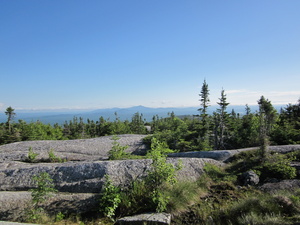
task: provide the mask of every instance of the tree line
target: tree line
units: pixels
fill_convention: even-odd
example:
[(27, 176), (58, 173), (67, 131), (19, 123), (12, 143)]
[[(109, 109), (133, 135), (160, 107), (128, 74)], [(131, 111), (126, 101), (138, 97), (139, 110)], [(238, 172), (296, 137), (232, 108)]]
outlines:
[[(177, 117), (172, 111), (167, 118), (161, 118), (156, 115), (154, 115), (151, 121), (147, 122), (139, 112), (135, 113), (130, 120), (121, 121), (116, 112), (114, 121), (100, 117), (97, 121), (75, 117), (61, 125), (57, 124), (52, 125), (48, 124), (44, 124), (38, 121), (29, 123), (22, 120), (14, 121), (16, 115), (15, 111), (12, 107), (8, 107), (5, 112), (7, 116), (7, 122), (0, 124), (0, 144), (5, 144), (19, 141), (40, 140), (66, 140), (75, 139), (92, 138), (109, 135), (130, 134), (150, 134), (160, 141), (166, 143), (172, 149), (182, 151), (223, 149), (232, 149), (259, 146), (266, 144), (278, 145), (289, 144), (300, 144), (300, 98), (296, 104), (289, 104), (278, 112), (273, 106), (271, 102), (262, 95), (258, 101), (259, 111), (252, 112), (248, 105), (245, 106), (245, 112), (242, 114), (237, 113), (233, 110), (230, 112), (226, 111), (229, 104), (224, 90), (221, 91), (217, 110), (211, 114), (207, 114), (210, 106), (209, 91), (208, 84), (204, 81), (199, 96), (200, 105), (198, 115), (182, 117)], [(151, 137), (144, 139), (150, 143)]]

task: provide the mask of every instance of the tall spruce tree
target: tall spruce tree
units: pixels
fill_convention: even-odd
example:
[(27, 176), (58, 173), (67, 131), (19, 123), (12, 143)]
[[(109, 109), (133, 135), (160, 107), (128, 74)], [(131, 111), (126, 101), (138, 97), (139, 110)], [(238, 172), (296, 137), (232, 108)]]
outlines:
[(272, 128), (275, 123), (276, 119), (277, 113), (275, 109), (272, 105), (270, 101), (263, 96), (260, 96), (262, 97), (258, 100), (259, 110), (260, 125), (260, 129), (259, 133), (260, 133), (261, 156), (263, 160), (266, 156), (267, 150), (269, 143), (269, 136)]
[(210, 150), (211, 148), (209, 138), (209, 125), (210, 127), (209, 120), (209, 116), (207, 111), (209, 106), (210, 99), (209, 98), (209, 92), (208, 85), (206, 82), (206, 80), (204, 80), (201, 90), (200, 95), (199, 93), (200, 99), (200, 106), (201, 106), (198, 110), (200, 113), (200, 117), (202, 125), (202, 130), (199, 136), (200, 141), (199, 146), (201, 148), (204, 150)]
[(221, 94), (221, 98), (219, 98), (220, 101), (216, 103), (220, 106), (217, 110), (217, 112), (215, 115), (215, 149), (226, 149), (225, 142), (225, 133), (227, 129), (227, 127), (228, 119), (229, 115), (226, 110), (229, 104), (227, 101), (226, 95), (224, 89), (222, 89)]
[(209, 94), (208, 83), (207, 85), (206, 80), (204, 80), (201, 90), (200, 95), (199, 93), (200, 99), (200, 105), (201, 107), (197, 110), (200, 112), (200, 116), (202, 120), (203, 124), (203, 125), (207, 125), (208, 117), (207, 110), (210, 105), (209, 104), (210, 100), (209, 98)]
[(6, 114), (8, 118), (7, 119), (8, 133), (10, 134), (12, 132), (11, 127), (11, 120), (13, 120), (16, 114), (14, 111), (16, 109), (14, 109), (10, 106), (6, 109), (5, 114)]

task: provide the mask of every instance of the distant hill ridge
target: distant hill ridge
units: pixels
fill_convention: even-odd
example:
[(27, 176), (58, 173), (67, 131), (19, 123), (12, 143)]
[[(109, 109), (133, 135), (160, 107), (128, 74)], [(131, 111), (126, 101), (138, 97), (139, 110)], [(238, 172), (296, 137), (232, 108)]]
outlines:
[[(75, 117), (82, 117), (85, 121), (88, 119), (96, 121), (102, 116), (105, 119), (109, 119), (114, 122), (117, 113), (117, 115), (120, 120), (131, 120), (132, 116), (137, 112), (143, 114), (143, 116), (147, 121), (151, 121), (153, 116), (157, 115), (162, 118), (167, 117), (169, 113), (174, 112), (176, 116), (189, 115), (198, 115), (198, 107), (178, 107), (156, 108), (147, 107), (141, 105), (127, 108), (112, 108), (100, 109), (89, 111), (78, 110), (52, 111), (41, 111), (29, 110), (25, 111), (19, 110), (15, 110), (16, 114), (15, 122), (21, 119), (27, 122), (31, 122), (40, 121), (46, 124), (56, 124), (54, 123), (62, 124), (66, 121), (72, 120)], [(233, 108), (236, 113), (244, 114), (245, 110), (245, 106), (241, 105), (230, 106), (229, 104), (227, 112), (231, 112)], [(7, 117), (4, 113), (0, 113), (0, 122), (6, 122)], [(218, 107), (218, 105), (214, 105), (209, 107), (208, 113), (214, 112)], [(252, 113), (258, 109), (258, 106), (251, 106)], [(285, 105), (278, 106), (273, 106), (279, 110), (281, 107), (285, 107)]]

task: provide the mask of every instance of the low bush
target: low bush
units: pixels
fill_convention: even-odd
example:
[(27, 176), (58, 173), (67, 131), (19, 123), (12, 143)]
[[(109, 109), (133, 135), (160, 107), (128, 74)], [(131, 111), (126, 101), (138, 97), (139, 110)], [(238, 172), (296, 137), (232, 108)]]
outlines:
[(52, 193), (54, 193), (57, 191), (54, 187), (53, 181), (50, 177), (50, 176), (47, 172), (43, 172), (31, 178), (36, 185), (36, 188), (30, 190), (31, 192), (32, 200), (32, 204), (27, 210), (27, 222), (33, 222), (42, 223), (49, 220), (49, 217), (42, 207), (42, 203), (43, 203), (48, 199), (51, 197)]
[(283, 179), (292, 179), (296, 177), (296, 169), (290, 165), (292, 158), (291, 156), (277, 153), (271, 153), (266, 156), (263, 160), (260, 158), (259, 151), (255, 150), (253, 151), (249, 151), (240, 153), (234, 156), (233, 160), (231, 164), (227, 169), (228, 172), (233, 174), (238, 175), (249, 170), (253, 170), (259, 175), (262, 182), (267, 179), (271, 178), (275, 178), (280, 180)]
[(114, 220), (115, 212), (119, 205), (121, 201), (120, 189), (112, 184), (112, 183), (108, 175), (106, 175), (106, 181), (104, 185), (103, 189), (101, 193), (100, 202), (100, 212), (105, 216), (113, 220)]
[(50, 149), (49, 153), (48, 151), (48, 157), (49, 157), (48, 161), (52, 163), (60, 163), (64, 162), (64, 160), (57, 156), (55, 154), (53, 149)]
[(130, 155), (124, 151), (129, 147), (127, 146), (121, 146), (117, 141), (119, 138), (117, 136), (113, 136), (112, 141), (113, 139), (112, 148), (108, 153), (109, 157), (109, 160), (118, 160), (127, 158)]
[(291, 160), (285, 155), (284, 155), (276, 153), (275, 154), (269, 155), (264, 163), (258, 167), (256, 168), (261, 172), (260, 179), (264, 180), (268, 178), (287, 179), (292, 179), (296, 177), (296, 170), (294, 167), (290, 166)]
[(166, 154), (172, 151), (165, 147), (167, 146), (165, 144), (158, 141), (154, 138), (152, 141), (151, 150), (146, 156), (152, 160), (151, 168), (147, 175), (144, 179), (135, 181), (128, 187), (122, 190), (120, 198), (121, 199), (120, 206), (118, 210), (121, 215), (127, 215), (150, 211), (162, 212), (166, 210), (170, 200), (169, 192), (163, 192), (165, 186), (173, 186), (177, 181), (175, 176), (177, 171), (181, 168), (181, 164), (175, 167), (171, 164), (166, 162)]
[(29, 150), (26, 161), (32, 163), (36, 161), (36, 157), (38, 156), (38, 153), (34, 153), (32, 149), (32, 147), (30, 147)]

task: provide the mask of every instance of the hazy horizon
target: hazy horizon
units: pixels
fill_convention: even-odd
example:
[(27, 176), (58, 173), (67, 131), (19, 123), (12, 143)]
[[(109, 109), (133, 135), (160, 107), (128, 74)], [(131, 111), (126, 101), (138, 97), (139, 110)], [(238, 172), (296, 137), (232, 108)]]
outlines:
[[(39, 121), (45, 123), (55, 124), (56, 123), (63, 124), (64, 122), (72, 120), (74, 116), (78, 118), (80, 117), (84, 119), (85, 122), (88, 119), (98, 121), (101, 116), (107, 119), (115, 120), (117, 112), (117, 117), (121, 120), (131, 120), (132, 116), (137, 112), (143, 114), (144, 118), (148, 121), (152, 120), (153, 116), (158, 116), (163, 118), (169, 116), (169, 113), (174, 112), (176, 116), (182, 116), (195, 115), (199, 114), (198, 108), (201, 106), (193, 107), (180, 107), (152, 108), (141, 106), (134, 106), (136, 107), (122, 108), (116, 108), (98, 109), (75, 111), (71, 110), (59, 111), (51, 110), (53, 111), (45, 111), (15, 110), (16, 115), (13, 121), (23, 120), (26, 122), (34, 122)], [(245, 105), (229, 105), (227, 108), (227, 112), (231, 112), (233, 108), (237, 114), (238, 113), (241, 115), (245, 114)], [(211, 114), (216, 111), (219, 106), (217, 105), (211, 105), (208, 109), (208, 113)], [(6, 122), (7, 118), (4, 112), (0, 114), (0, 122)], [(249, 105), (251, 111), (255, 113), (258, 109), (258, 105)], [(285, 105), (273, 105), (278, 111)]]
[[(149, 107), (144, 105), (140, 105), (125, 107), (117, 107), (97, 108), (57, 108), (31, 109), (17, 108), (11, 107), (14, 108), (16, 112), (17, 111), (24, 113), (29, 112), (27, 113), (42, 112), (52, 112), (56, 113), (63, 112), (63, 113), (68, 112), (90, 112), (96, 110), (102, 110), (121, 109), (125, 109), (137, 107), (143, 107), (153, 109), (167, 109), (176, 108), (180, 109), (189, 108), (200, 108), (200, 102), (199, 105), (190, 106), (182, 107), (183, 106), (175, 107)], [(296, 104), (296, 102), (292, 103), (284, 104), (271, 104), (275, 107), (283, 107), (289, 104)], [(247, 105), (237, 105), (229, 104), (228, 106), (229, 108), (240, 107), (244, 107)], [(216, 104), (210, 104), (209, 108), (210, 107), (214, 108), (218, 107), (218, 106), (217, 102)], [(258, 107), (258, 104), (246, 104), (250, 107)], [(0, 112), (3, 113), (7, 110), (3, 108)]]

